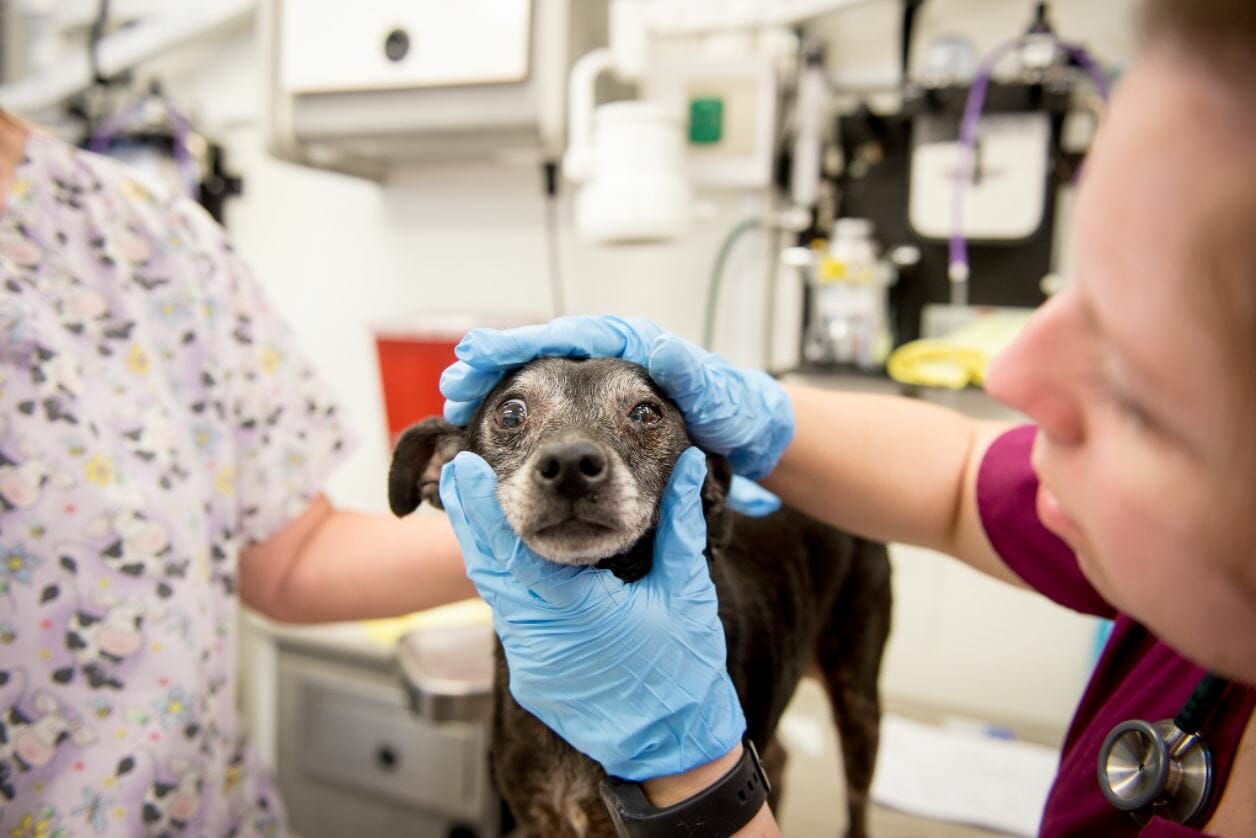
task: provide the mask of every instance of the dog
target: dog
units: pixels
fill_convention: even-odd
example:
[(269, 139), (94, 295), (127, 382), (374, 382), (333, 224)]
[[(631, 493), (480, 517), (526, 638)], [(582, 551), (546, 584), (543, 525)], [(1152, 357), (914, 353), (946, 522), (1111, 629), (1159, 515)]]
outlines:
[[(463, 449), (482, 456), (497, 474), (497, 496), (511, 525), (526, 545), (548, 561), (604, 567), (629, 584), (649, 573), (658, 506), (677, 458), (691, 443), (681, 412), (638, 365), (617, 359), (542, 358), (507, 375), (484, 400), (465, 430), (434, 416), (407, 429), (396, 444), (389, 477), (389, 503), (395, 515), (408, 515), (424, 500), (440, 509), (440, 468)], [(707, 556), (727, 641), (728, 669), (745, 713), (749, 737), (759, 748), (772, 789), (770, 804), (778, 802), (786, 753), (774, 736), (776, 727), (801, 678), (812, 669), (823, 679), (840, 735), (847, 789), (849, 836), (865, 835), (866, 805), (879, 739), (880, 704), (877, 680), (890, 624), (890, 572), (886, 546), (842, 533), (787, 507), (761, 519), (735, 514), (725, 503), (733, 474), (724, 458), (707, 454), (708, 474), (701, 491), (708, 528)], [(599, 765), (575, 750), (511, 698), (505, 657), (498, 642), (491, 754), (493, 779), (523, 836), (615, 836), (598, 790), (605, 774)]]

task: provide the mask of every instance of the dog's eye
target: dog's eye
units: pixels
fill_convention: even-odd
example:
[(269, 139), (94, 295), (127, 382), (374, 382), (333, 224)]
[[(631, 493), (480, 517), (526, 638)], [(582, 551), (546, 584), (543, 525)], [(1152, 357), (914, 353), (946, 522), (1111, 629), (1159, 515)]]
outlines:
[(526, 404), (521, 399), (510, 399), (498, 407), (496, 414), (496, 419), (499, 426), (506, 429), (515, 429), (522, 425), (526, 418), (527, 412)]
[(649, 403), (642, 403), (635, 406), (629, 414), (629, 419), (634, 422), (640, 424), (652, 424), (659, 421), (661, 417), (657, 408), (653, 405)]

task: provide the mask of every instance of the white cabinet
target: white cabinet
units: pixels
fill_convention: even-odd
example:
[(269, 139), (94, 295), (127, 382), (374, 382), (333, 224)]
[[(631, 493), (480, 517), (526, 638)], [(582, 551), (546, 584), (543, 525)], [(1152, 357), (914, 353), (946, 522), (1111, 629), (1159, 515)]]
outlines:
[(272, 154), (293, 162), (379, 178), (393, 165), (491, 159), (558, 159), (564, 146), (567, 75), (574, 59), (606, 41), (606, 0), (389, 0), (354, 4), (351, 10), (336, 0), (265, 0), (261, 31), (269, 102), (265, 110), (267, 140)]

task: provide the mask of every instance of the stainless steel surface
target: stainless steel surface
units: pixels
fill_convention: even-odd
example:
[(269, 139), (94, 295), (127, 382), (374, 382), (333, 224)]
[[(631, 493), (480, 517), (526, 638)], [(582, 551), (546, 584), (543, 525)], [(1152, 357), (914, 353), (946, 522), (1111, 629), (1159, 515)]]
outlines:
[(1212, 788), (1212, 764), (1207, 746), (1200, 738), (1182, 733), (1169, 719), (1151, 724), (1139, 721), (1126, 722), (1114, 729), (1105, 743), (1100, 760), (1101, 786), (1107, 799), (1117, 808), (1134, 813), (1136, 822), (1145, 823), (1154, 815), (1177, 823), (1189, 823), (1205, 807)]
[(488, 780), (488, 725), (458, 723), (432, 724), (413, 715), (395, 669), (380, 672), (370, 660), (366, 666), (353, 666), (341, 660), (304, 654), (281, 647), (278, 668), (278, 778), (294, 832), (309, 838), (331, 838), (344, 835), (447, 836), (456, 828), (484, 838), (499, 835), (500, 803)]
[(496, 638), (490, 625), (429, 627), (406, 634), (398, 643), (397, 656), (412, 708), (420, 717), (433, 722), (461, 721), (466, 722), (488, 721), (491, 714), (491, 693), (494, 675), (493, 650)]
[(1101, 764), (1102, 777), (1101, 781), (1106, 797), (1114, 806), (1124, 811), (1136, 811), (1150, 805), (1164, 791), (1168, 776), (1168, 751), (1158, 731), (1146, 722), (1132, 721), (1119, 726), (1109, 737)]

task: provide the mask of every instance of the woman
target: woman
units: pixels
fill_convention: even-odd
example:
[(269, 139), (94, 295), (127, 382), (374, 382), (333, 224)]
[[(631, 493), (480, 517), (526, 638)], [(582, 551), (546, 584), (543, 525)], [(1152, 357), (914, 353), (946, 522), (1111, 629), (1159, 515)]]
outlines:
[[(684, 412), (699, 445), (722, 454), (795, 507), (866, 537), (932, 546), (1010, 583), (1033, 588), (1076, 610), (1116, 618), (1115, 629), (1073, 720), (1041, 827), (1043, 834), (1137, 834), (1141, 827), (1102, 798), (1095, 777), (1099, 746), (1115, 721), (1173, 717), (1207, 668), (1234, 679), (1202, 731), (1216, 759), (1216, 793), (1194, 826), (1216, 834), (1256, 834), (1256, 734), (1251, 731), (1256, 665), (1256, 427), (1250, 419), (1256, 393), (1256, 249), (1250, 234), (1256, 219), (1256, 103), (1249, 85), (1256, 72), (1256, 8), (1244, 0), (1152, 1), (1147, 6), (1145, 43), (1106, 117), (1082, 183), (1076, 220), (1077, 272), (1071, 286), (1048, 303), (987, 375), (988, 392), (1037, 423), (1024, 429), (982, 424), (922, 403), (779, 386), (759, 373), (744, 372), (647, 324), (612, 319), (572, 319), (510, 334), (469, 334), (443, 384), (451, 418), (460, 418), (505, 368), (539, 354), (619, 355), (641, 362)], [(589, 571), (583, 598), (572, 594), (581, 579), (565, 579), (561, 598), (516, 569), (529, 563), (526, 551), (483, 538), (497, 513), (481, 464), (465, 454), (447, 468), (442, 487), (474, 581), (490, 602), (514, 672), (541, 658), (548, 674), (510, 684), (517, 698), (579, 749), (643, 787), (655, 806), (686, 800), (716, 781), (738, 758), (742, 726), (734, 705), (690, 700), (729, 689), (717, 667), (672, 668), (683, 677), (662, 678), (648, 668), (607, 679), (609, 661), (565, 638), (560, 627), (570, 621), (618, 620), (624, 642), (719, 657), (723, 647), (667, 615), (685, 612), (700, 629), (716, 619), (700, 558), (691, 555), (700, 584), (669, 585), (663, 580), (597, 597), (605, 579)], [(582, 723), (627, 697), (648, 721), (625, 732)], [(771, 834), (777, 827), (765, 805), (744, 828), (745, 834)], [(1194, 832), (1156, 818), (1144, 834)], [(702, 527), (693, 514), (671, 522), (678, 529)], [(665, 605), (633, 608), (639, 598)]]
[(78, 151), (0, 112), (0, 567), (0, 833), (255, 834), (283, 833), (283, 809), (244, 736), (235, 708), (237, 614), (240, 601), (280, 621), (326, 621), (397, 615), (473, 595), (447, 522), (439, 518), (395, 518), (334, 509), (317, 488), (350, 447), (348, 435), (331, 393), (311, 368), (224, 235), (200, 208), (106, 158)]

